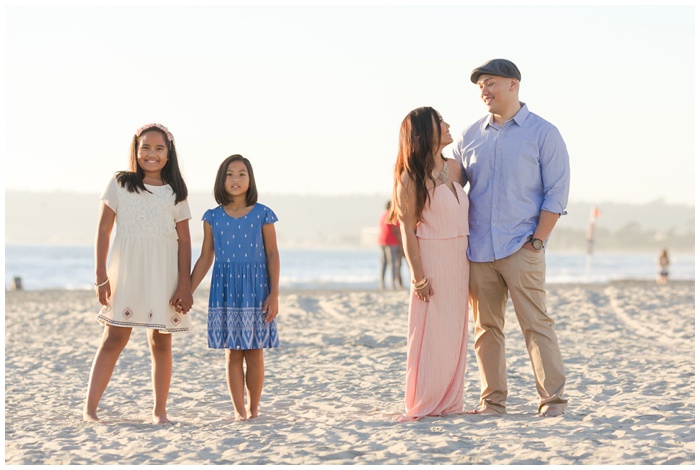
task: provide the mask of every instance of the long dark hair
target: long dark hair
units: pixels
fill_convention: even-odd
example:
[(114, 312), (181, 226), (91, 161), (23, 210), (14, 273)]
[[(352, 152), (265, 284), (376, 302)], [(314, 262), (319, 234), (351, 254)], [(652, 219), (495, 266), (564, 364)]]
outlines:
[(130, 166), (129, 171), (121, 171), (116, 173), (116, 178), (118, 182), (130, 192), (134, 192), (138, 193), (142, 190), (150, 193), (143, 183), (144, 172), (138, 164), (138, 140), (140, 136), (147, 132), (154, 131), (160, 132), (168, 146), (167, 162), (161, 171), (161, 177), (163, 182), (170, 185), (176, 197), (176, 203), (180, 202), (187, 199), (188, 193), (187, 187), (180, 171), (174, 140), (169, 132), (165, 127), (159, 124), (143, 127), (135, 133), (132, 139), (130, 147)]
[(248, 159), (237, 153), (226, 158), (221, 164), (217, 172), (214, 190), (214, 196), (217, 203), (221, 205), (225, 205), (232, 202), (232, 197), (226, 190), (226, 174), (230, 163), (237, 161), (243, 162), (246, 167), (249, 177), (249, 187), (246, 193), (246, 206), (251, 206), (257, 203), (258, 197), (258, 193), (252, 166)]
[(398, 218), (398, 191), (403, 174), (407, 175), (415, 190), (416, 197), (415, 212), (416, 219), (420, 222), (425, 204), (430, 202), (430, 197), (426, 183), (427, 178), (436, 183), (432, 175), (435, 164), (433, 156), (435, 149), (436, 137), (435, 133), (440, 124), (440, 118), (437, 112), (431, 107), (420, 107), (410, 112), (404, 119), (401, 124), (399, 140), (399, 148), (394, 171), (394, 179), (392, 199), (392, 206), (387, 220), (391, 223), (396, 222)]

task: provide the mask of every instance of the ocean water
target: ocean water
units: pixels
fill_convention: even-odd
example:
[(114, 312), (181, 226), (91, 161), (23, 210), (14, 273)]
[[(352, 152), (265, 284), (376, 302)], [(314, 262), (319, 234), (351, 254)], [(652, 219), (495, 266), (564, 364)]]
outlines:
[[(379, 250), (370, 248), (334, 249), (280, 248), (281, 266), (280, 289), (372, 289), (379, 287)], [(20, 276), (24, 290), (55, 289), (92, 289), (94, 278), (93, 246), (5, 246), (5, 288), (10, 289), (13, 278)], [(617, 254), (603, 253), (592, 256), (588, 266), (586, 254), (569, 254), (547, 253), (547, 283), (603, 283), (618, 280), (653, 280), (656, 276), (655, 254), (646, 253), (628, 254)], [(695, 260), (693, 255), (675, 255), (670, 252), (671, 262), (670, 279), (675, 280), (695, 280)], [(402, 264), (402, 276), (406, 285), (409, 278), (407, 264)], [(193, 265), (199, 254), (199, 247), (193, 247)], [(387, 285), (390, 285), (389, 272), (387, 272)]]

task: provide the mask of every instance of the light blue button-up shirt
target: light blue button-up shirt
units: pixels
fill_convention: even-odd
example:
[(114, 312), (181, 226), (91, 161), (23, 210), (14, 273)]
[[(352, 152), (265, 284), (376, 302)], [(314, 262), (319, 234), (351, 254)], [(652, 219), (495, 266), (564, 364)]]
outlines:
[(493, 115), (488, 115), (466, 129), (453, 148), (454, 158), (461, 163), (463, 174), (468, 183), (470, 236), (468, 254), (470, 260), (476, 262), (487, 262), (505, 258), (516, 252), (535, 231), (542, 210), (562, 215), (566, 214), (569, 190), (570, 173), (568, 152), (559, 131), (555, 126), (529, 111), (525, 103), (521, 103), (521, 108), (514, 117), (499, 127), (493, 120)]

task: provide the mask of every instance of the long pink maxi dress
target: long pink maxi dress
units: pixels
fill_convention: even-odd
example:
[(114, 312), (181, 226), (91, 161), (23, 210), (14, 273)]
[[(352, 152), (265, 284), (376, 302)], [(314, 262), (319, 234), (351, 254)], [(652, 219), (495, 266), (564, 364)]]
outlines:
[(397, 419), (407, 422), (427, 416), (438, 416), (462, 412), (467, 349), (469, 264), (467, 256), (468, 238), (468, 198), (462, 187), (454, 182), (457, 197), (445, 183), (435, 188), (422, 214), (424, 220), (416, 226), (421, 263), (426, 277), (430, 280), (434, 293), (427, 303), (411, 294), (409, 304), (407, 364), (405, 398), (405, 413)]

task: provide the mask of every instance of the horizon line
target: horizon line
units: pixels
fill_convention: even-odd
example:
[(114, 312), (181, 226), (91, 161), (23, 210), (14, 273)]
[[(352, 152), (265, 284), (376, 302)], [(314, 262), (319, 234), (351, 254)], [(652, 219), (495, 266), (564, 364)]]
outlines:
[[(377, 197), (390, 198), (391, 194), (376, 192), (362, 192), (350, 193), (346, 192), (338, 193), (309, 192), (305, 193), (299, 192), (263, 192), (264, 195), (274, 197), (278, 196), (285, 197), (293, 196), (306, 197), (331, 198), (336, 197)], [(695, 207), (695, 200), (693, 203), (683, 202), (670, 202), (663, 198), (658, 198), (643, 202), (639, 201), (635, 202), (628, 201), (606, 200), (595, 201), (587, 200), (572, 200), (568, 204), (583, 204), (600, 205), (605, 204), (628, 205), (651, 205), (655, 204), (670, 205), (676, 205), (690, 207)], [(88, 195), (99, 195), (100, 191), (94, 191), (58, 189), (43, 190), (25, 189), (5, 188), (5, 194), (13, 192), (18, 193), (26, 193), (39, 195), (44, 194)], [(189, 189), (189, 195), (212, 195), (211, 190), (193, 189)]]

